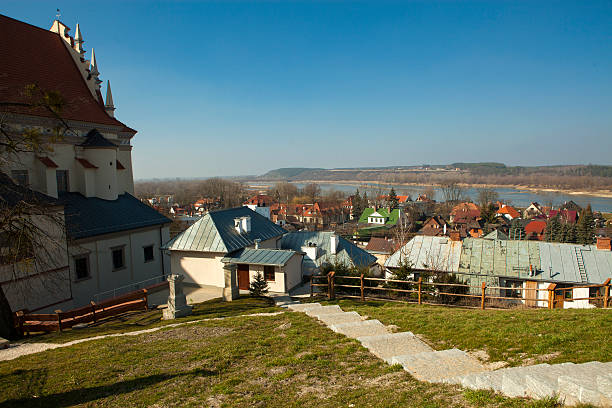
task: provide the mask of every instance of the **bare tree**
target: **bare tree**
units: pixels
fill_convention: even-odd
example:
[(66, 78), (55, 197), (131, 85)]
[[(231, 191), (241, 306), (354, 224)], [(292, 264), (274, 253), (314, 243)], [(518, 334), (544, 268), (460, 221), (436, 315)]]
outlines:
[(457, 202), (461, 200), (464, 193), (464, 189), (459, 185), (458, 181), (454, 180), (455, 181), (449, 181), (441, 184), (441, 190), (445, 201), (450, 202)]
[(481, 208), (484, 208), (491, 204), (495, 203), (498, 199), (498, 194), (495, 190), (487, 188), (483, 188), (478, 190), (478, 203)]
[[(24, 102), (0, 101), (0, 279), (3, 283), (0, 287), (0, 337), (14, 338), (16, 334), (13, 322), (12, 309), (5, 290), (9, 290), (11, 299), (26, 305), (28, 299), (69, 288), (69, 270), (64, 269), (62, 273), (46, 273), (67, 260), (67, 249), (63, 208), (52, 198), (15, 183), (4, 171), (17, 164), (28, 154), (38, 154), (48, 152), (51, 148), (52, 144), (63, 139), (71, 130), (60, 114), (65, 102), (57, 92), (44, 91), (33, 84), (24, 89)], [(43, 111), (50, 115), (54, 124), (46, 134), (37, 126), (25, 128), (11, 124), (15, 121), (12, 113), (16, 109), (34, 112)]]
[(310, 183), (303, 187), (303, 193), (310, 201), (310, 203), (314, 203), (320, 195), (321, 193), (321, 189), (319, 185), (315, 183)]

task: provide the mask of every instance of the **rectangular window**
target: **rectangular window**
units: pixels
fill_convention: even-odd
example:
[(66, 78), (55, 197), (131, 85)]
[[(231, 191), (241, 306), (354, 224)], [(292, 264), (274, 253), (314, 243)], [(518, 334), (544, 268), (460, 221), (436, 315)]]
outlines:
[(69, 190), (69, 185), (68, 170), (56, 170), (57, 189), (58, 193), (68, 192)]
[(29, 184), (29, 177), (28, 170), (11, 170), (11, 175), (14, 181), (18, 184), (24, 186), (28, 186)]
[(265, 267), (264, 265), (264, 277), (266, 281), (275, 281), (275, 267), (266, 265)]
[(82, 255), (80, 256), (75, 256), (74, 259), (76, 279), (79, 280), (88, 278), (90, 276), (89, 267), (89, 255)]
[(514, 280), (506, 280), (505, 282), (505, 286), (509, 288), (504, 291), (505, 292), (504, 297), (518, 298), (522, 298), (522, 292), (521, 288), (523, 287), (523, 283), (522, 281)]
[(143, 248), (144, 258), (144, 262), (150, 262), (154, 260), (154, 252), (153, 245), (148, 245), (150, 246), (146, 246)]
[(116, 271), (124, 268), (125, 266), (125, 253), (123, 245), (122, 247), (111, 248), (112, 253), (113, 271)]

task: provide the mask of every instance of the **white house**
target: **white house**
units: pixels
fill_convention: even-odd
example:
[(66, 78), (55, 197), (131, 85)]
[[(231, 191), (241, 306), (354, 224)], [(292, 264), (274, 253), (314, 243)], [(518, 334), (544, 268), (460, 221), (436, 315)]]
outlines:
[(261, 215), (244, 206), (234, 208), (209, 212), (185, 231), (179, 234), (164, 246), (171, 254), (171, 269), (173, 274), (181, 274), (185, 276), (185, 283), (201, 287), (218, 288), (220, 295), (225, 283), (223, 267), (229, 264), (235, 265), (239, 289), (247, 290), (255, 275), (260, 271), (268, 283), (270, 292), (286, 292), (302, 282), (302, 253), (288, 249), (281, 249), (280, 240), (287, 231)]
[(384, 225), (388, 220), (388, 216), (382, 215), (380, 212), (376, 211), (374, 212), (368, 216), (368, 223), (371, 224), (377, 224)]
[[(34, 310), (68, 309), (89, 303), (95, 296), (108, 297), (117, 288), (143, 281), (161, 279), (170, 267), (161, 250), (161, 244), (169, 239), (169, 220), (133, 196), (134, 188), (132, 169), (132, 139), (137, 132), (115, 118), (115, 108), (109, 81), (106, 87), (106, 101), (102, 98), (99, 68), (92, 48), (90, 59), (86, 59), (82, 35), (78, 24), (73, 38), (68, 27), (56, 19), (49, 31), (0, 15), (0, 100), (21, 103), (0, 108), (6, 129), (16, 134), (32, 131), (38, 132), (50, 148), (37, 151), (27, 151), (5, 164), (1, 170), (16, 182), (56, 200), (64, 210), (69, 275), (57, 295), (42, 304), (36, 295), (29, 296), (18, 306)], [(63, 101), (63, 107), (57, 115), (49, 110), (29, 107), (30, 98), (25, 91), (29, 84), (36, 84), (42, 92), (55, 92)], [(58, 139), (54, 131), (57, 127), (64, 131)]]

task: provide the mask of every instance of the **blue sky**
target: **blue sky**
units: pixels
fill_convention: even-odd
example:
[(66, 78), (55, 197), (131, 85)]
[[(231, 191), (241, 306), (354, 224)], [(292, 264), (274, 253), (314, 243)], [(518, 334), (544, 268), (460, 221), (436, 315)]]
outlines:
[(139, 131), (133, 142), (134, 178), (259, 174), (277, 167), (339, 167), (404, 165), (466, 161), (499, 161), (515, 165), (587, 163), (612, 164), (612, 1), (567, 2), (495, 1), (350, 2), (240, 1), (210, 2), (185, 1), (167, 2), (124, 1), (112, 2), (0, 0), (0, 13), (48, 29), (59, 6), (63, 22), (73, 29), (79, 22), (88, 54), (94, 46), (103, 80), (111, 79), (117, 117)]

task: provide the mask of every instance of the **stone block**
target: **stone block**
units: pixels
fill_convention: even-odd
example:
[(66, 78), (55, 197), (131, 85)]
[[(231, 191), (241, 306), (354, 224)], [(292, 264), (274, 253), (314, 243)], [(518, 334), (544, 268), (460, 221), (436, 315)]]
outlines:
[(305, 304), (300, 303), (296, 303), (288, 306), (288, 309), (298, 312), (302, 312), (308, 309), (312, 308), (312, 309), (321, 307), (321, 303), (303, 303)]
[(351, 311), (353, 312), (345, 312), (325, 314), (319, 315), (318, 319), (324, 323), (329, 326), (336, 324), (349, 323), (354, 322), (358, 322), (363, 320), (361, 316), (357, 312)]
[(479, 362), (462, 351), (457, 349), (450, 349), (441, 351), (425, 352), (401, 356), (394, 356), (391, 360), (392, 364), (401, 364), (405, 370), (412, 374), (416, 378), (423, 381), (436, 382), (443, 382), (447, 379), (459, 376), (464, 376), (473, 373), (482, 372), (486, 371), (485, 367)]
[(333, 331), (355, 339), (365, 336), (376, 335), (380, 335), (388, 333), (386, 327), (378, 320), (364, 320), (356, 322), (338, 324), (330, 326)]
[(303, 311), (309, 316), (314, 317), (318, 317), (319, 315), (333, 313), (343, 312), (339, 305), (328, 305), (326, 306), (322, 306), (310, 308), (307, 308)]
[(406, 355), (430, 351), (434, 350), (410, 332), (401, 332), (399, 333), (390, 333), (381, 335), (360, 337), (358, 339), (370, 352), (390, 364), (393, 356)]

